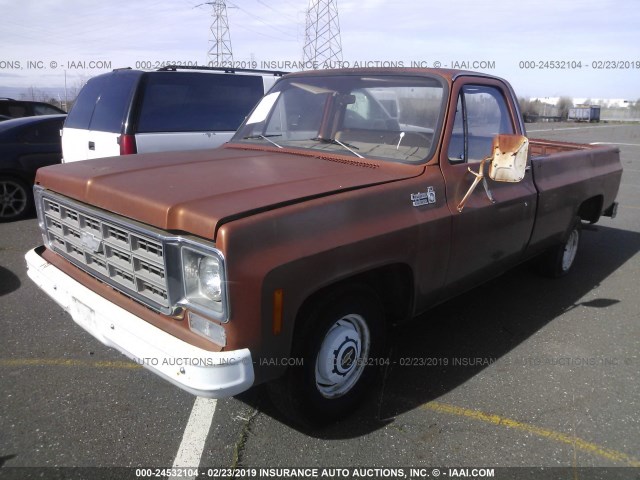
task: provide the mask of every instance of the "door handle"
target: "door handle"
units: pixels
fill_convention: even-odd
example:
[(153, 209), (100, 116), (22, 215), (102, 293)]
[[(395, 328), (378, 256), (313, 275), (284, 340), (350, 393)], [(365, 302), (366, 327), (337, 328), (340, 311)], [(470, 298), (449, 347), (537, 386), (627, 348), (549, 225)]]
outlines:
[(91, 141), (90, 142), (89, 140), (88, 145), (89, 150), (95, 150), (95, 142)]

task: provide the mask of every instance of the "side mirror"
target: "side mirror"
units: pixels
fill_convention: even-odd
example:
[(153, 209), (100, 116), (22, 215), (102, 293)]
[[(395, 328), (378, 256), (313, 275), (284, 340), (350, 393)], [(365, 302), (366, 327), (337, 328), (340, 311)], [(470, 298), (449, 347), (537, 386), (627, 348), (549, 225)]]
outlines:
[(499, 134), (494, 137), (492, 147), (493, 154), (483, 159), (479, 164), (478, 172), (477, 173), (468, 168), (468, 171), (475, 176), (474, 181), (463, 198), (456, 209), (461, 213), (470, 195), (482, 180), (487, 196), (492, 203), (495, 202), (487, 183), (484, 172), (484, 166), (487, 161), (490, 161), (489, 176), (492, 180), (502, 182), (519, 182), (524, 178), (528, 156), (528, 150), (529, 142), (527, 138), (521, 135)]
[(495, 137), (493, 141), (493, 157), (490, 163), (489, 176), (492, 180), (502, 182), (520, 182), (524, 177), (527, 163), (529, 142), (527, 138), (521, 135), (507, 135), (500, 134)]

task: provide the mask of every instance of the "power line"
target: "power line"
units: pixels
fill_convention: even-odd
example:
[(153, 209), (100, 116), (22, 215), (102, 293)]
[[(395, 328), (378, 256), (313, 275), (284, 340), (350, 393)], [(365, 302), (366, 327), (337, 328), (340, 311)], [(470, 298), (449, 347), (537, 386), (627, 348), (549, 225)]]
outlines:
[(282, 17), (286, 17), (290, 20), (294, 22), (297, 22), (298, 20), (289, 14), (275, 8), (269, 5), (263, 1), (261, 0), (256, 0), (257, 2), (258, 3), (271, 10), (276, 13)]
[(231, 6), (238, 9), (242, 12), (268, 27), (280, 33), (291, 37), (296, 39), (296, 35), (292, 34), (291, 32), (284, 29), (280, 27), (274, 25), (272, 21), (267, 21), (255, 14), (248, 11), (241, 7), (236, 4), (230, 3)]
[(234, 28), (241, 28), (251, 33), (275, 40), (287, 42), (291, 40), (281, 37), (278, 37), (271, 35), (265, 33), (261, 31), (247, 27), (247, 26), (240, 23), (234, 25)]

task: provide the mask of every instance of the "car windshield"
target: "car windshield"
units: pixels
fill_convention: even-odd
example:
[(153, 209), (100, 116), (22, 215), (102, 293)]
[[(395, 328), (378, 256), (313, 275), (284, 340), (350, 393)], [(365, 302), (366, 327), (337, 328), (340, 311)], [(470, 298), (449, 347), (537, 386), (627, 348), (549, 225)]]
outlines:
[(297, 148), (328, 151), (364, 158), (376, 158), (399, 162), (416, 163), (424, 161), (432, 155), (439, 128), (443, 108), (444, 88), (440, 80), (428, 77), (383, 75), (328, 75), (324, 76), (302, 76), (281, 80), (259, 103), (235, 135), (233, 142), (248, 143), (263, 143), (282, 148)]

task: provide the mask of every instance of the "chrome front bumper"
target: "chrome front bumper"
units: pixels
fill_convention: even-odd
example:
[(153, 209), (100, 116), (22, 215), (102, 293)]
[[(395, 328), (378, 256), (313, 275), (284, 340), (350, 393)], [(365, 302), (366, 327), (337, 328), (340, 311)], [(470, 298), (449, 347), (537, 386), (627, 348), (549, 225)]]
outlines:
[(221, 398), (235, 395), (250, 388), (255, 380), (252, 358), (249, 348), (226, 352), (211, 352), (192, 345), (173, 336), (103, 298), (48, 262), (34, 248), (25, 255), (29, 277), (45, 292), (72, 316), (73, 320), (105, 345), (115, 348), (131, 359), (184, 390), (196, 395), (211, 398)]

